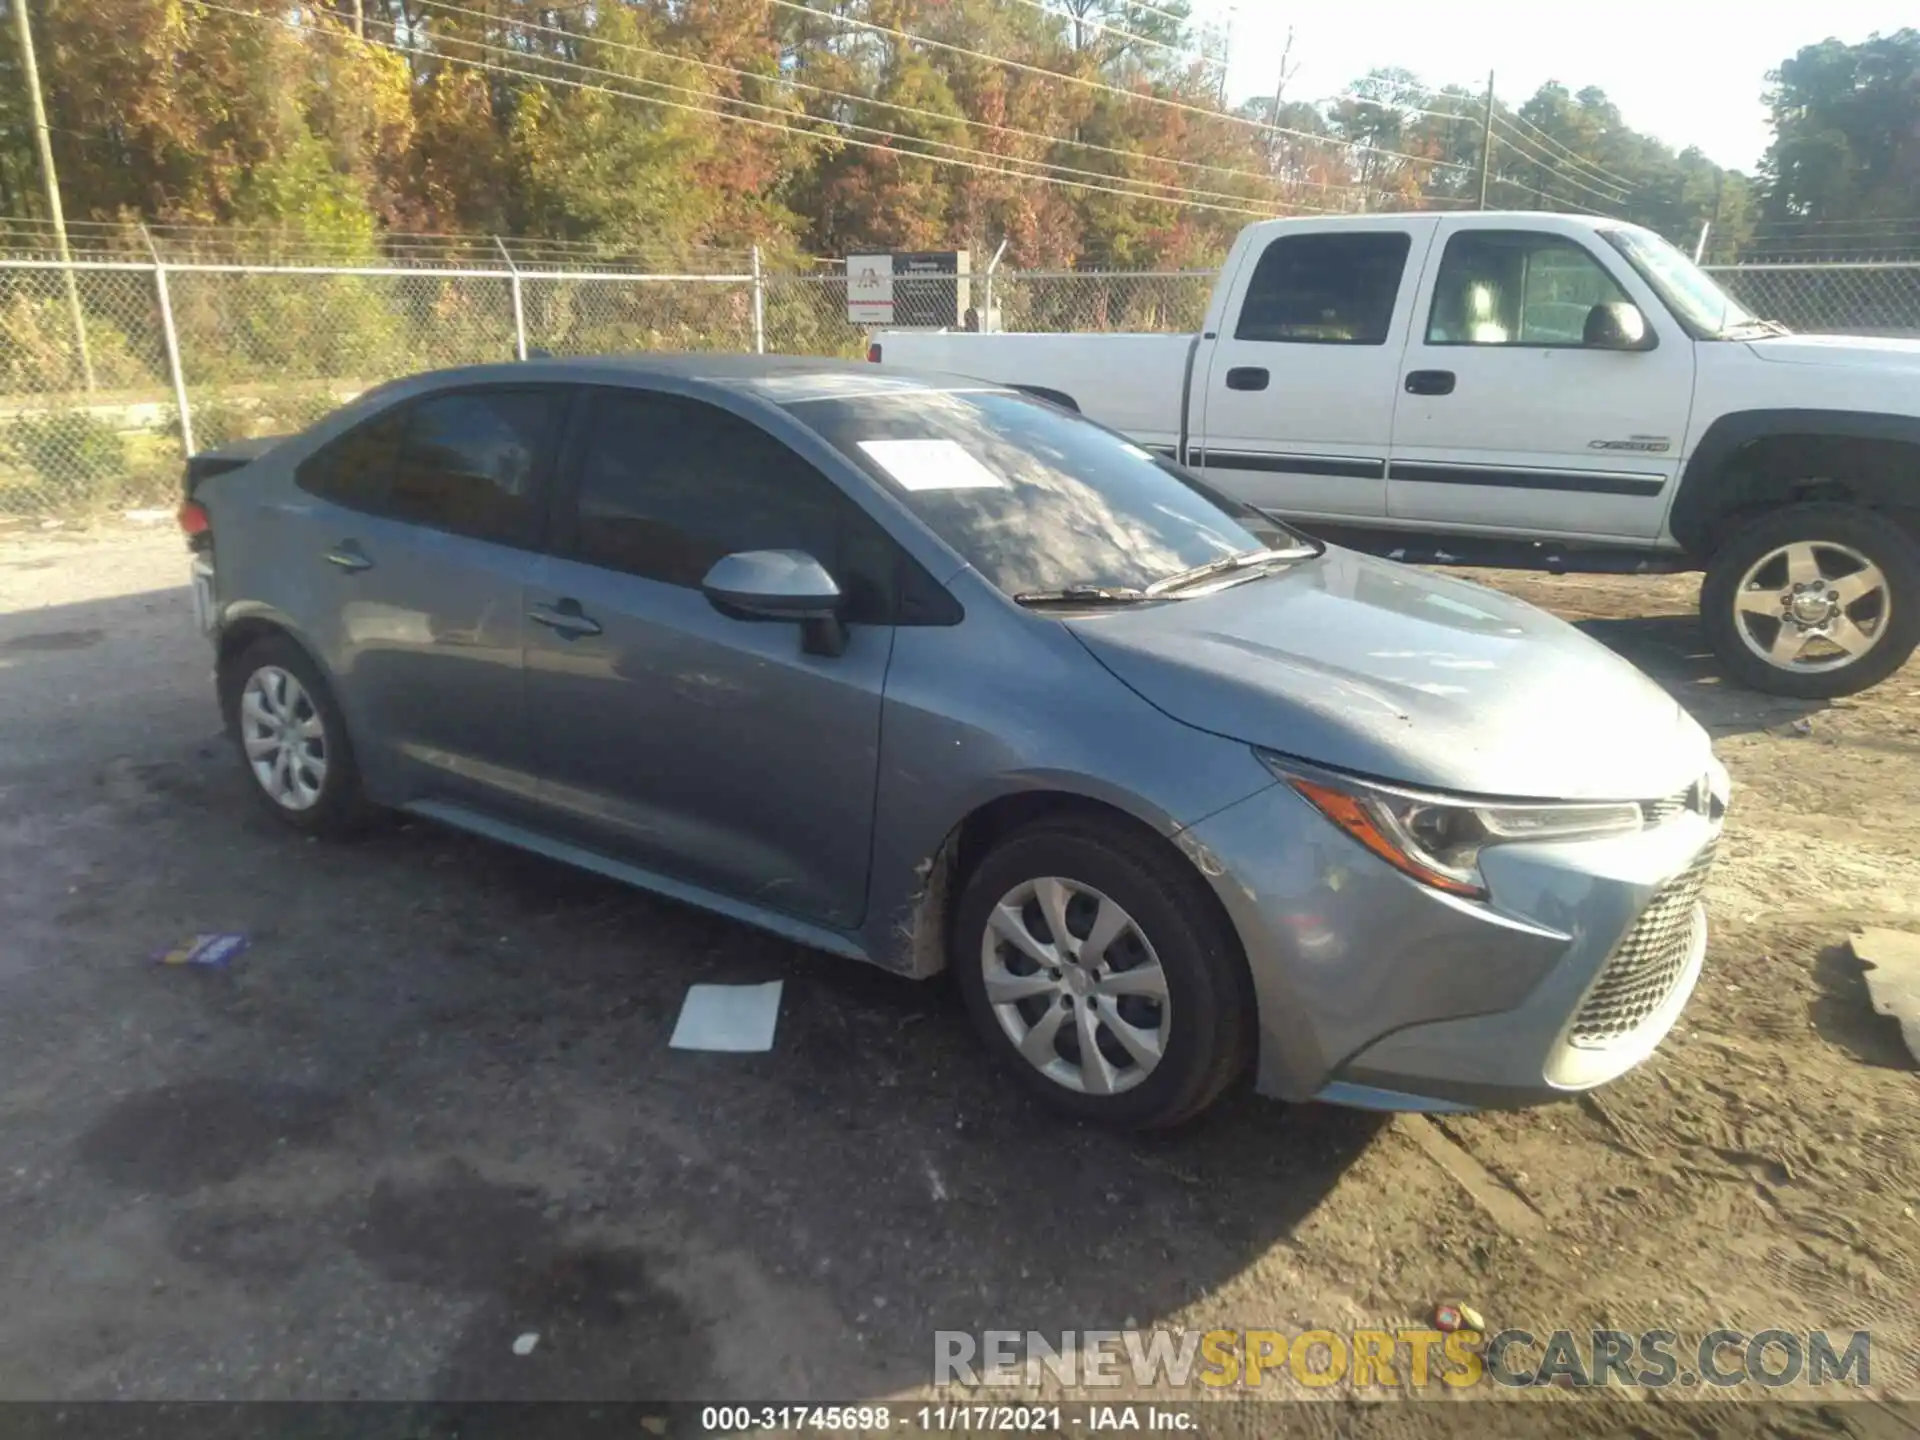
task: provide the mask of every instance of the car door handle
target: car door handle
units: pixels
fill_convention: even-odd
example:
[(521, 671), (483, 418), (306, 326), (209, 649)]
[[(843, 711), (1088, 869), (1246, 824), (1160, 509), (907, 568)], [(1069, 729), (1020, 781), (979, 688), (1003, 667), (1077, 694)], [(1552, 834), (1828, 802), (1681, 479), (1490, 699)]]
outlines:
[(528, 612), (531, 620), (553, 630), (564, 638), (570, 639), (602, 634), (602, 626), (595, 620), (583, 613), (577, 601), (563, 600), (554, 606), (538, 605)]
[(1261, 391), (1267, 388), (1269, 381), (1269, 370), (1261, 367), (1236, 367), (1227, 370), (1225, 383), (1228, 389), (1239, 391)]
[(373, 561), (365, 555), (356, 542), (344, 541), (324, 554), (326, 561), (344, 571), (351, 573), (367, 570), (372, 567)]
[(1454, 392), (1457, 377), (1454, 372), (1442, 370), (1415, 370), (1406, 375), (1405, 388), (1408, 393), (1423, 395), (1446, 395)]

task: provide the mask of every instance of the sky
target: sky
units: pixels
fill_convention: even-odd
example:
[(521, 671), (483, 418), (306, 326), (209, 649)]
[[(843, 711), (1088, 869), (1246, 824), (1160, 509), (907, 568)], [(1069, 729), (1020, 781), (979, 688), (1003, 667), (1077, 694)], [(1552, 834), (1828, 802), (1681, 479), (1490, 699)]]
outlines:
[(1289, 26), (1295, 31), (1287, 99), (1311, 101), (1334, 95), (1373, 67), (1405, 67), (1435, 87), (1455, 82), (1481, 91), (1491, 68), (1501, 100), (1516, 107), (1550, 79), (1575, 91), (1596, 84), (1614, 100), (1627, 124), (1681, 149), (1694, 144), (1721, 166), (1752, 173), (1772, 138), (1763, 93), (1766, 73), (1803, 46), (1833, 36), (1850, 43), (1920, 22), (1914, 0), (1787, 0), (1737, 5), (1729, 0), (1624, 0), (1544, 6), (1509, 0), (1357, 0), (1339, 5), (1272, 0), (1194, 0), (1195, 18), (1220, 24), (1233, 11), (1228, 92), (1230, 104), (1273, 91)]

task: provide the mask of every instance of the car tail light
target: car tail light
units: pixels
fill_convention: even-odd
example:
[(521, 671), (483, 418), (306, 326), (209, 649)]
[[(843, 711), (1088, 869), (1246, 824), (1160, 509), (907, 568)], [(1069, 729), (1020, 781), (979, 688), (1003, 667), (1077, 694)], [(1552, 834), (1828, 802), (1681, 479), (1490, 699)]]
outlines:
[(882, 363), (882, 345), (878, 342), (872, 342), (867, 349), (866, 358), (869, 363)]
[(177, 519), (182, 532), (190, 541), (211, 533), (211, 522), (208, 513), (198, 501), (187, 499), (182, 502), (177, 511)]

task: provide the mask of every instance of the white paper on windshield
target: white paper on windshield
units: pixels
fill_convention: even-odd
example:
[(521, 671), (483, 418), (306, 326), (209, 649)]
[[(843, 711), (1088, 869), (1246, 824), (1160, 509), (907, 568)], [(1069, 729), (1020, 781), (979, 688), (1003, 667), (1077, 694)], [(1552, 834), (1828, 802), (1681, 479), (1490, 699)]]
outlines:
[(883, 468), (891, 478), (907, 490), (916, 492), (1010, 487), (956, 442), (945, 439), (893, 439), (858, 442), (859, 448)]

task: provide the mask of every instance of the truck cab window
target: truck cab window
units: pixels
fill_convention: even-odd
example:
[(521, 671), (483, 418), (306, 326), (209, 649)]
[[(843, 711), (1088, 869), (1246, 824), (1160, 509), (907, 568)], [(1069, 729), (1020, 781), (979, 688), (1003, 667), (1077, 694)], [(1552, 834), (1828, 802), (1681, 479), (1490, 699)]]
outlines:
[(1629, 300), (1619, 285), (1586, 249), (1566, 237), (1535, 232), (1466, 231), (1449, 239), (1439, 270), (1427, 332), (1429, 345), (1581, 347), (1587, 318), (1594, 305)]
[(1379, 346), (1386, 342), (1411, 243), (1408, 233), (1389, 231), (1352, 231), (1283, 236), (1270, 242), (1260, 256), (1244, 298), (1234, 339), (1255, 341)]

